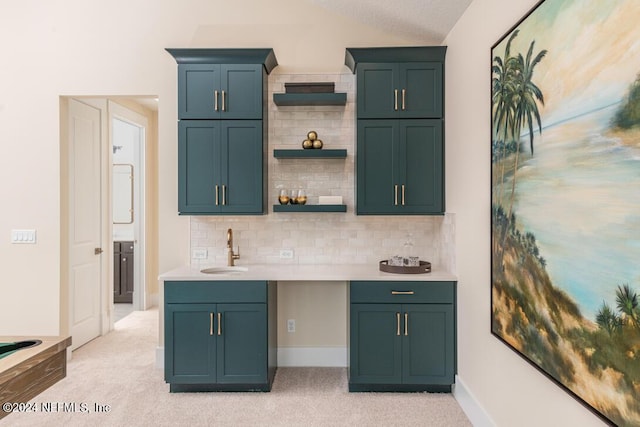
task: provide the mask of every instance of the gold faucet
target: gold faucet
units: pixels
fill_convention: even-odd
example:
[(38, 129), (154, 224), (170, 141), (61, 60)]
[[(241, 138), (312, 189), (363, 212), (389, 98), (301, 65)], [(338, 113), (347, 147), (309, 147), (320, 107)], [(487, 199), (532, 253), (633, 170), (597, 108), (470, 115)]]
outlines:
[(230, 227), (227, 231), (227, 245), (228, 261), (227, 265), (230, 266), (234, 266), (234, 262), (235, 260), (240, 258), (239, 245), (238, 248), (238, 252), (237, 254), (233, 252), (233, 233), (231, 228)]

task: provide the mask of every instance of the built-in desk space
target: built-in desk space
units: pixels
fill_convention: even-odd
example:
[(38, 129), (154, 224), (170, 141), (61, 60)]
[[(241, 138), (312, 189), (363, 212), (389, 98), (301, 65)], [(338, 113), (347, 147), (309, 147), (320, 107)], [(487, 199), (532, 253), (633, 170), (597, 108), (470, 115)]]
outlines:
[[(347, 332), (349, 391), (451, 391), (456, 368), (455, 327), (457, 278), (449, 272), (434, 268), (430, 274), (394, 274), (380, 271), (377, 265), (247, 265), (247, 271), (207, 274), (201, 272), (202, 266), (177, 268), (160, 276), (161, 310), (160, 314), (161, 346), (166, 344), (164, 351), (165, 379), (171, 386), (171, 391), (218, 390), (269, 390), (277, 362), (278, 342), (276, 319), (279, 286), (330, 286), (332, 282), (346, 283), (346, 294), (336, 313), (347, 311), (345, 328)], [(260, 331), (260, 339), (252, 334), (251, 343), (244, 343), (224, 334), (236, 333), (251, 324), (253, 332)], [(196, 365), (183, 359), (207, 353), (210, 359), (197, 360), (198, 375), (179, 371)], [(228, 358), (219, 345), (233, 346), (239, 356)], [(237, 378), (233, 383), (225, 383), (224, 376)], [(252, 379), (243, 384), (242, 376)], [(176, 364), (175, 359), (181, 357), (183, 362)], [(235, 363), (235, 368), (228, 366), (224, 363)], [(184, 351), (190, 345), (192, 350)]]

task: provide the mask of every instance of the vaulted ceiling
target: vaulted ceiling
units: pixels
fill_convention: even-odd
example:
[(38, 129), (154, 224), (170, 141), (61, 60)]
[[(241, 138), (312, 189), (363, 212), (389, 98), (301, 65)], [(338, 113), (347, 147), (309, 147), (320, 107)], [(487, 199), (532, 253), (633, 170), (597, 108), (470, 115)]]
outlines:
[(473, 0), (307, 0), (312, 3), (349, 18), (408, 39), (430, 44), (440, 44)]

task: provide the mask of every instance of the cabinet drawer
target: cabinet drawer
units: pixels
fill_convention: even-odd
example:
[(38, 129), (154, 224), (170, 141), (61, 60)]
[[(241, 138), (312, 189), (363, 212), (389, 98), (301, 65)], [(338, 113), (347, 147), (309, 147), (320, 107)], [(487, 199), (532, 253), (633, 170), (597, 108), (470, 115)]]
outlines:
[(453, 304), (455, 299), (455, 282), (441, 282), (435, 281), (431, 282), (411, 281), (352, 281), (350, 284), (350, 303), (430, 303)]
[(165, 303), (267, 303), (267, 281), (166, 281), (164, 291)]

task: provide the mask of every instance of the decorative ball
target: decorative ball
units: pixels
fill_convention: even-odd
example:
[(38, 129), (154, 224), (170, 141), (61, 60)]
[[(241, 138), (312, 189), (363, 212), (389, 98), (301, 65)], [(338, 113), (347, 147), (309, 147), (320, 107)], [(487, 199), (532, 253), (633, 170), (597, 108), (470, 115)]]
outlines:
[(316, 140), (318, 136), (316, 131), (311, 131), (309, 133), (308, 131), (307, 138), (311, 141), (312, 141)]
[(323, 142), (321, 140), (317, 139), (313, 141), (313, 148), (316, 149), (321, 149), (323, 146)]
[(313, 148), (313, 142), (311, 140), (307, 139), (305, 139), (302, 143), (302, 147), (305, 149), (309, 149)]

